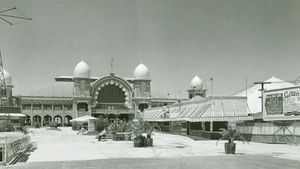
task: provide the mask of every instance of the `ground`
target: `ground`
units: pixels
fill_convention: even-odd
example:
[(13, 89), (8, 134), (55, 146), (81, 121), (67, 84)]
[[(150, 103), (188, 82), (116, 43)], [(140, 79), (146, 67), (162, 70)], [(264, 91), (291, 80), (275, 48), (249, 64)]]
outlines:
[(133, 148), (133, 142), (125, 141), (104, 141), (98, 142), (94, 136), (84, 135), (77, 135), (77, 133), (69, 128), (61, 128), (60, 131), (43, 129), (33, 129), (33, 134), (30, 133), (32, 140), (37, 143), (37, 150), (32, 152), (27, 163), (8, 167), (9, 168), (32, 168), (36, 169), (51, 168), (70, 168), (75, 169), (84, 168), (88, 169), (95, 168), (184, 168), (195, 168), (199, 166), (202, 168), (220, 168), (220, 164), (223, 169), (232, 168), (264, 168), (268, 169), (285, 168), (300, 168), (300, 146), (292, 145), (280, 145), (257, 143), (244, 144), (241, 142), (237, 142), (237, 148), (236, 155), (224, 155), (224, 142), (219, 142), (217, 146), (215, 141), (207, 140), (195, 141), (187, 137), (175, 135), (159, 133), (155, 133), (153, 137), (154, 141), (154, 147), (138, 148)]

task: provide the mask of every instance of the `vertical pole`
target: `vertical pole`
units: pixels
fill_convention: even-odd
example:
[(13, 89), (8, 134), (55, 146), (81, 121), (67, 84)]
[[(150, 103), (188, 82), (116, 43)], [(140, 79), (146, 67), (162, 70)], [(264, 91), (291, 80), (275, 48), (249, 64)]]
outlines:
[[(213, 77), (211, 77), (211, 83), (212, 97), (212, 104), (211, 113), (211, 117), (212, 119), (214, 112), (214, 108), (213, 110), (214, 106), (214, 102), (215, 104), (214, 100), (213, 85)], [(213, 130), (213, 122), (211, 119), (210, 124), (210, 132), (214, 131)]]
[(296, 137), (296, 132), (295, 134), (296, 126), (296, 121), (294, 119), (294, 123), (293, 134), (293, 139), (295, 146), (297, 144)]
[(7, 147), (8, 143), (7, 136), (5, 136), (5, 164), (8, 163), (8, 156), (7, 158), (8, 154), (8, 150), (7, 152), (8, 145)]

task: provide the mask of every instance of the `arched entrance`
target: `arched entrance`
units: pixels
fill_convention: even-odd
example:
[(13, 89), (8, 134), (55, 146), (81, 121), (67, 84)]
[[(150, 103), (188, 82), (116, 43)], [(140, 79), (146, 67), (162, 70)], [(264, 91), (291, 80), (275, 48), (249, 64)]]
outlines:
[(60, 115), (56, 115), (55, 117), (54, 115), (54, 122), (56, 122), (60, 127), (62, 123), (62, 117)]
[(123, 117), (122, 116), (122, 120), (125, 118), (125, 119), (129, 119), (130, 114), (134, 114), (133, 111), (132, 95), (133, 91), (132, 90), (132, 86), (125, 80), (118, 77), (113, 74), (109, 75), (111, 76), (107, 76), (96, 81), (93, 86), (91, 94), (92, 98), (92, 107), (94, 114), (98, 114), (103, 116), (107, 116), (111, 123), (112, 122), (116, 120), (119, 114), (123, 114), (128, 117)]
[(24, 122), (24, 125), (31, 125), (31, 120), (29, 115), (26, 115)]
[(88, 111), (88, 104), (86, 103), (81, 102), (77, 104), (77, 110), (80, 111)]
[(53, 118), (49, 115), (48, 115), (44, 116), (44, 118), (43, 125), (46, 126), (44, 125), (49, 125), (51, 123), (52, 119)]
[(37, 115), (35, 115), (34, 117), (33, 115), (33, 120), (32, 124), (35, 125), (36, 124), (37, 125), (41, 125), (41, 116)]
[(138, 105), (139, 110), (142, 112), (146, 109), (148, 108), (148, 104), (146, 103), (142, 103)]
[(69, 115), (68, 115), (64, 117), (64, 126), (71, 126), (71, 124), (70, 120), (72, 120), (72, 117)]

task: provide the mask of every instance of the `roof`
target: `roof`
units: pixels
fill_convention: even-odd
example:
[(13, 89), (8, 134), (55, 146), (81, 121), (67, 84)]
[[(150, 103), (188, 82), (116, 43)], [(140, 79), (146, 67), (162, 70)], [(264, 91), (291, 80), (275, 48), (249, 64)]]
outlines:
[(56, 82), (50, 82), (52, 83), (47, 83), (40, 86), (34, 89), (28, 90), (28, 92), (20, 95), (22, 96), (38, 96), (55, 97), (73, 97), (73, 83), (63, 82), (58, 83)]
[(86, 116), (83, 116), (70, 120), (72, 122), (88, 122), (89, 120), (98, 119), (96, 118), (88, 115), (84, 115)]
[[(251, 87), (246, 90), (235, 95), (236, 96), (247, 96), (247, 102), (249, 107), (248, 112), (249, 113), (256, 113), (261, 112), (262, 108), (261, 107), (261, 98), (260, 100), (261, 92), (260, 90), (262, 85), (258, 84)], [(272, 77), (264, 81), (265, 82), (271, 82), (271, 84), (265, 84), (264, 87), (267, 90), (272, 90), (277, 89), (290, 87), (294, 87), (295, 85), (282, 80), (272, 76)]]
[(234, 97), (219, 96), (215, 97), (210, 97), (200, 100), (193, 100), (189, 102), (178, 103), (170, 106), (158, 107), (159, 108), (146, 109), (143, 116), (145, 121), (181, 121), (181, 120), (194, 122), (205, 121), (220, 121), (243, 120), (252, 120), (252, 117), (248, 116), (246, 98), (244, 97)]

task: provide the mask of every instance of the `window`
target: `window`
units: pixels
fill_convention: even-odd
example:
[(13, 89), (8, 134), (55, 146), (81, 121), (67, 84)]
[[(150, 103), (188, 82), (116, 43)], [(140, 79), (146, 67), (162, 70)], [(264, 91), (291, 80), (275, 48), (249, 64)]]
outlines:
[(41, 104), (33, 104), (33, 110), (41, 110)]
[(44, 110), (52, 110), (52, 105), (48, 104), (44, 104)]
[(26, 110), (30, 110), (31, 108), (31, 104), (23, 104), (22, 107), (22, 109)]
[(62, 110), (62, 105), (54, 105), (54, 110)]
[(69, 105), (64, 105), (64, 110), (72, 110), (72, 105), (71, 104)]

